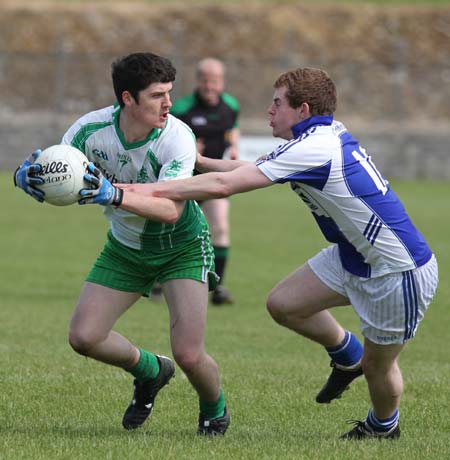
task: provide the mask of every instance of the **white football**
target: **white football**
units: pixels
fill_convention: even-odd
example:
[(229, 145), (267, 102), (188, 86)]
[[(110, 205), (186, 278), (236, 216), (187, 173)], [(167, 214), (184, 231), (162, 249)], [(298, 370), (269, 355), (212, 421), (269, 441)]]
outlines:
[(83, 177), (89, 160), (83, 153), (74, 147), (69, 145), (60, 144), (51, 146), (42, 151), (36, 160), (36, 164), (40, 164), (42, 168), (39, 176), (44, 180), (44, 184), (36, 186), (45, 193), (44, 200), (48, 203), (58, 206), (64, 206), (72, 204), (76, 202), (80, 199), (79, 191), (83, 188), (88, 188), (89, 184), (84, 181)]

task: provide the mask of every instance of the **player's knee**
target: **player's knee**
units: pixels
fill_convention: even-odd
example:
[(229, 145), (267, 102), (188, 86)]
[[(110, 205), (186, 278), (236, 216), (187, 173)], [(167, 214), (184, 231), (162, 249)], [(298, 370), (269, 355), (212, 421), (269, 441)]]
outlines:
[(181, 348), (173, 351), (173, 356), (176, 362), (179, 366), (186, 374), (189, 374), (194, 371), (200, 366), (202, 354), (198, 350), (194, 349), (185, 348)]
[(370, 380), (374, 378), (377, 378), (382, 375), (386, 375), (390, 369), (390, 363), (370, 354), (364, 354), (361, 361), (361, 366), (366, 379)]
[(277, 292), (273, 290), (270, 292), (266, 302), (266, 307), (268, 311), (271, 316), (276, 322), (280, 324), (284, 324), (286, 320), (286, 316), (283, 310), (283, 305), (282, 300)]
[(91, 334), (76, 330), (71, 330), (69, 334), (69, 343), (73, 350), (79, 354), (85, 356), (89, 356), (90, 351), (95, 347), (96, 343), (98, 343), (98, 339)]
[(302, 309), (301, 305), (292, 305), (281, 290), (275, 288), (269, 295), (266, 302), (266, 308), (273, 319), (280, 325), (290, 328), (295, 321), (296, 326), (300, 326), (301, 322), (308, 319), (307, 313)]

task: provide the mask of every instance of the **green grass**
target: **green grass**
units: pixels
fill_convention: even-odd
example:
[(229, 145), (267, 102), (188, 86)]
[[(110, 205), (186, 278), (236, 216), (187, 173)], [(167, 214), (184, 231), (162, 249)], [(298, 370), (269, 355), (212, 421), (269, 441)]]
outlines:
[[(232, 426), (224, 439), (207, 440), (196, 437), (197, 401), (193, 391), (178, 368), (176, 378), (158, 398), (153, 419), (142, 428), (130, 433), (121, 429), (121, 417), (131, 395), (131, 378), (122, 371), (75, 355), (67, 343), (68, 323), (83, 279), (102, 246), (107, 225), (97, 206), (59, 208), (39, 204), (12, 187), (10, 173), (0, 175), (0, 194), (3, 198), (0, 222), (1, 259), (0, 270), (0, 357), (0, 460), (105, 459), (221, 459), (302, 459), (325, 460), (394, 458), (398, 460), (441, 459), (450, 457), (448, 405), (450, 373), (447, 338), (450, 316), (450, 290), (447, 276), (450, 266), (448, 200), (450, 184), (442, 182), (395, 182), (394, 187), (437, 254), (441, 276), (439, 292), (416, 336), (402, 355), (401, 362), (405, 380), (405, 392), (401, 409), (403, 434), (398, 442), (347, 443), (337, 440), (339, 434), (348, 429), (346, 419), (365, 417), (369, 404), (365, 382), (361, 380), (338, 402), (320, 407), (314, 401), (314, 396), (328, 375), (328, 359), (321, 348), (276, 325), (265, 312), (265, 296), (275, 283), (325, 244), (306, 207), (284, 185), (232, 198), (232, 249), (227, 281), (237, 300), (234, 306), (209, 309), (207, 348), (220, 364), (224, 389), (232, 416)], [(141, 300), (117, 323), (117, 329), (138, 344), (151, 350), (170, 355), (168, 339), (168, 316), (165, 305)], [(358, 323), (351, 308), (336, 310), (339, 320), (347, 327), (358, 331)]]

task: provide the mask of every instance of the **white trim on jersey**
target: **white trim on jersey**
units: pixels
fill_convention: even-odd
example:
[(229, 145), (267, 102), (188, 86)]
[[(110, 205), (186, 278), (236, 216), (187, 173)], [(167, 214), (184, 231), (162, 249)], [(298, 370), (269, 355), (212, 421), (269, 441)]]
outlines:
[[(197, 151), (194, 136), (191, 129), (180, 120), (169, 114), (165, 128), (151, 131), (145, 140), (133, 143), (127, 143), (119, 127), (118, 119), (121, 108), (110, 106), (84, 115), (72, 125), (63, 137), (62, 143), (75, 145), (100, 169), (107, 179), (114, 183), (151, 183), (191, 177), (194, 169)], [(159, 245), (161, 249), (173, 247), (178, 234), (184, 238), (200, 225), (195, 206), (189, 201), (192, 210), (187, 221), (181, 218), (176, 225), (166, 225), (159, 222), (154, 222), (132, 213), (107, 205), (104, 210), (106, 216), (109, 220), (114, 237), (123, 244), (134, 249), (142, 249), (145, 241), (151, 241), (151, 244)]]
[(326, 239), (338, 245), (342, 262), (346, 270), (360, 277), (374, 277), (389, 273), (405, 271), (425, 264), (431, 257), (431, 251), (423, 237), (412, 223), (402, 204), (375, 166), (367, 153), (350, 134), (342, 123), (335, 122), (331, 116), (316, 116), (307, 119), (292, 128), (296, 138), (280, 146), (256, 165), (271, 181), (279, 183), (289, 182), (293, 190), (310, 209)]

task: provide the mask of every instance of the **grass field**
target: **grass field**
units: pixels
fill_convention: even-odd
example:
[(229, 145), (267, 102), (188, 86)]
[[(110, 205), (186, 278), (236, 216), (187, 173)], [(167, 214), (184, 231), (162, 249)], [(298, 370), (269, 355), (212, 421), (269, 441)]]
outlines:
[[(321, 348), (276, 325), (265, 311), (265, 295), (277, 281), (325, 244), (305, 206), (284, 185), (232, 198), (232, 250), (227, 282), (237, 300), (236, 305), (209, 309), (207, 349), (220, 363), (223, 383), (232, 417), (232, 424), (225, 438), (210, 440), (196, 437), (197, 401), (193, 391), (179, 369), (175, 378), (158, 398), (152, 421), (131, 434), (121, 429), (121, 416), (131, 397), (131, 378), (119, 369), (108, 367), (76, 355), (67, 344), (67, 331), (72, 309), (85, 275), (103, 244), (106, 225), (98, 206), (59, 208), (38, 204), (13, 187), (10, 174), (1, 173), (0, 193), (2, 197), (0, 286), (0, 357), (0, 460), (194, 459), (245, 460), (283, 459), (340, 460), (389, 458), (399, 460), (450, 459), (449, 380), (448, 337), (450, 314), (450, 290), (447, 273), (450, 269), (450, 218), (446, 215), (450, 187), (448, 183), (416, 182), (394, 182), (394, 186), (436, 253), (440, 264), (440, 286), (438, 294), (417, 334), (400, 359), (406, 384), (402, 406), (402, 438), (397, 442), (343, 442), (336, 438), (349, 428), (345, 420), (365, 417), (369, 404), (364, 380), (357, 381), (340, 401), (322, 407), (314, 403), (314, 396), (329, 374), (328, 358)], [(142, 300), (117, 323), (117, 329), (138, 344), (156, 352), (171, 355), (168, 340), (168, 316), (165, 305)], [(344, 326), (359, 331), (355, 316), (349, 307), (335, 311)]]

